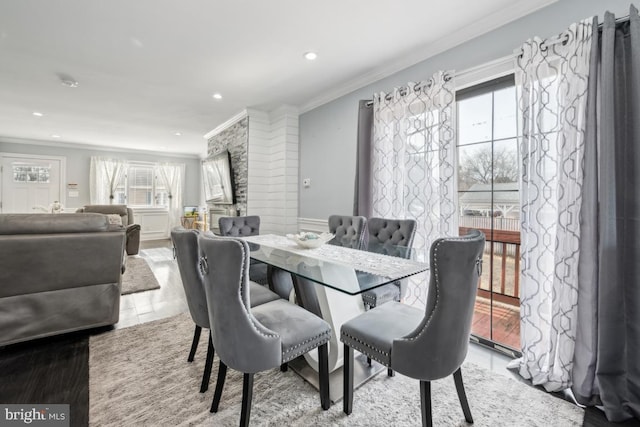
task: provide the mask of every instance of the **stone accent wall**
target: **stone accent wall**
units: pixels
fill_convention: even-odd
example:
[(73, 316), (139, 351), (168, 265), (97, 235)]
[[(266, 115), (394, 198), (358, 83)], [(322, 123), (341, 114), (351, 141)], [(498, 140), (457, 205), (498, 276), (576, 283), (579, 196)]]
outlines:
[(226, 208), (231, 213), (239, 210), (241, 215), (246, 215), (247, 209), (248, 167), (248, 124), (249, 118), (245, 117), (218, 134), (211, 137), (208, 141), (208, 148), (207, 152), (208, 158), (221, 151), (228, 150), (230, 154), (232, 171), (234, 176), (234, 187), (236, 204), (233, 206), (226, 205), (208, 204), (208, 208)]
[(298, 114), (296, 107), (283, 106), (273, 111), (267, 112), (250, 108), (208, 134), (208, 157), (225, 149), (230, 152), (235, 181), (236, 206), (209, 204), (212, 227), (215, 231), (217, 217), (224, 215), (259, 215), (261, 219), (260, 234), (274, 233), (282, 235), (297, 232), (298, 202)]

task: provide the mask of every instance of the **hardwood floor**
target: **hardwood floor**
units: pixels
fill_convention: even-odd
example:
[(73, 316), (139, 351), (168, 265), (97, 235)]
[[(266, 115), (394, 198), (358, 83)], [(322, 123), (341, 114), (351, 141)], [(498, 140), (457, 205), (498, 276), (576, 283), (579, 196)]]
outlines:
[(481, 297), (477, 297), (474, 309), (474, 314), (472, 324), (472, 333), (484, 338), (491, 339), (500, 344), (516, 349), (520, 348), (520, 315), (519, 308), (496, 302), (494, 302), (492, 309), (490, 300)]
[(183, 289), (179, 271), (173, 257), (173, 249), (169, 240), (141, 241), (141, 248), (139, 256), (145, 258), (160, 285), (160, 289), (121, 296), (120, 318), (115, 327), (122, 328), (163, 318), (170, 317), (188, 311), (188, 307)]
[(8, 346), (0, 349), (0, 404), (57, 404), (64, 403), (70, 405), (70, 426), (88, 426), (89, 414), (89, 338), (87, 332), (77, 332)]
[[(0, 403), (69, 403), (71, 411), (71, 426), (88, 426), (89, 391), (88, 386), (88, 343), (90, 334), (103, 333), (110, 328), (95, 329), (28, 342), (0, 348)], [(123, 328), (154, 320), (173, 316), (188, 310), (177, 265), (173, 259), (172, 247), (168, 240), (142, 242), (140, 255), (146, 259), (160, 284), (160, 289), (123, 296), (121, 300), (121, 318), (114, 328)], [(506, 368), (511, 358), (471, 342), (467, 356), (468, 360), (493, 372), (525, 382)], [(586, 411), (583, 426), (600, 427), (619, 424), (609, 423), (599, 409), (591, 408)], [(625, 426), (640, 426), (640, 422), (636, 420), (621, 424)]]

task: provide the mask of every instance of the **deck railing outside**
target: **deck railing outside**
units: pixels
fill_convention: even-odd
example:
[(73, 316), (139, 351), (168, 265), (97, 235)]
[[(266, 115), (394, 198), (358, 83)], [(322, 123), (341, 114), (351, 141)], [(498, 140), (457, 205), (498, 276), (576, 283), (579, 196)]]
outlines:
[[(483, 260), (483, 272), (478, 285), (478, 297), (491, 298), (490, 291), (493, 290), (493, 300), (519, 307), (520, 232), (518, 219), (481, 217), (466, 217), (460, 217), (460, 224), (459, 231), (460, 235), (464, 235), (472, 228), (478, 229), (486, 235), (486, 242)], [(494, 253), (493, 263), (491, 263), (490, 253)], [(494, 227), (492, 232), (491, 225), (492, 218)]]

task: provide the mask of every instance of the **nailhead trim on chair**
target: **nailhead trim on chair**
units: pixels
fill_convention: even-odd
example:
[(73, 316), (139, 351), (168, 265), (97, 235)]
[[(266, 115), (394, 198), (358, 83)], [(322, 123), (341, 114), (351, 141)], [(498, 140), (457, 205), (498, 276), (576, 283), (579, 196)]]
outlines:
[(377, 298), (374, 298), (373, 296), (365, 294), (362, 295), (363, 299), (364, 300), (368, 300), (372, 302), (375, 302)]
[[(373, 295), (365, 293), (363, 293), (362, 296), (363, 300), (365, 300), (365, 302), (369, 301), (375, 304), (378, 300), (377, 295), (373, 294)], [(392, 297), (388, 299), (382, 299), (380, 300), (386, 302), (389, 301), (394, 300), (394, 298)], [(391, 284), (396, 284), (396, 282), (392, 282)]]
[(458, 238), (443, 239), (439, 241), (434, 249), (433, 257), (434, 273), (435, 282), (436, 298), (436, 302), (427, 320), (424, 324), (420, 331), (414, 337), (406, 338), (408, 341), (412, 341), (418, 339), (424, 332), (427, 328), (435, 312), (438, 307), (439, 299), (439, 278), (437, 266), (437, 257), (438, 249), (441, 244), (445, 242), (473, 240), (477, 237), (462, 237)]
[[(331, 332), (332, 331), (328, 330), (297, 345), (283, 352), (282, 361), (284, 363), (292, 360), (301, 355), (306, 353), (327, 342), (328, 342), (331, 336)], [(303, 347), (305, 348), (299, 348), (304, 345), (312, 342), (315, 344), (308, 346)], [(293, 353), (291, 353), (295, 350), (298, 350)]]
[(345, 337), (362, 345), (372, 350), (377, 353), (386, 356), (387, 358), (391, 355), (390, 354), (383, 351), (381, 351), (374, 347), (347, 333), (343, 332), (341, 333), (342, 337)]
[[(243, 279), (241, 279), (241, 283), (239, 288), (239, 291), (237, 295), (244, 308), (245, 312), (250, 320), (250, 323), (256, 332), (265, 337), (275, 337), (280, 338), (280, 336), (276, 334), (266, 334), (259, 329), (256, 325), (255, 320), (250, 311), (248, 307), (244, 305), (244, 301), (242, 299)], [(246, 257), (243, 249), (242, 251), (242, 255), (241, 270), (239, 271), (243, 272), (245, 268), (246, 262)], [(233, 240), (234, 243), (240, 246), (243, 246), (239, 241)]]
[[(356, 343), (345, 343), (350, 347), (356, 350), (370, 358), (386, 366), (390, 366), (390, 357), (387, 356), (388, 362), (382, 361), (379, 355), (382, 354), (389, 356), (388, 354), (381, 351), (378, 351), (369, 346), (365, 344), (368, 348), (364, 348), (360, 346)], [(379, 354), (373, 354), (368, 350), (374, 350)], [(358, 339), (357, 342), (361, 343)]]

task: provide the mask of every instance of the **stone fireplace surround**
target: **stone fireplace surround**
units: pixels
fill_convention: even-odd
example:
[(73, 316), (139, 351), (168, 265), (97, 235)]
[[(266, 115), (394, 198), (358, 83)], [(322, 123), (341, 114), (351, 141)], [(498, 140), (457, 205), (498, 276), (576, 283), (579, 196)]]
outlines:
[(215, 232), (218, 227), (219, 216), (259, 215), (261, 219), (261, 233), (272, 233), (279, 234), (294, 233), (298, 231), (298, 150), (298, 111), (292, 107), (283, 107), (269, 113), (253, 109), (248, 109), (232, 118), (206, 135), (208, 142), (208, 157), (225, 150), (229, 150), (234, 179), (235, 205), (208, 205), (210, 228)]

